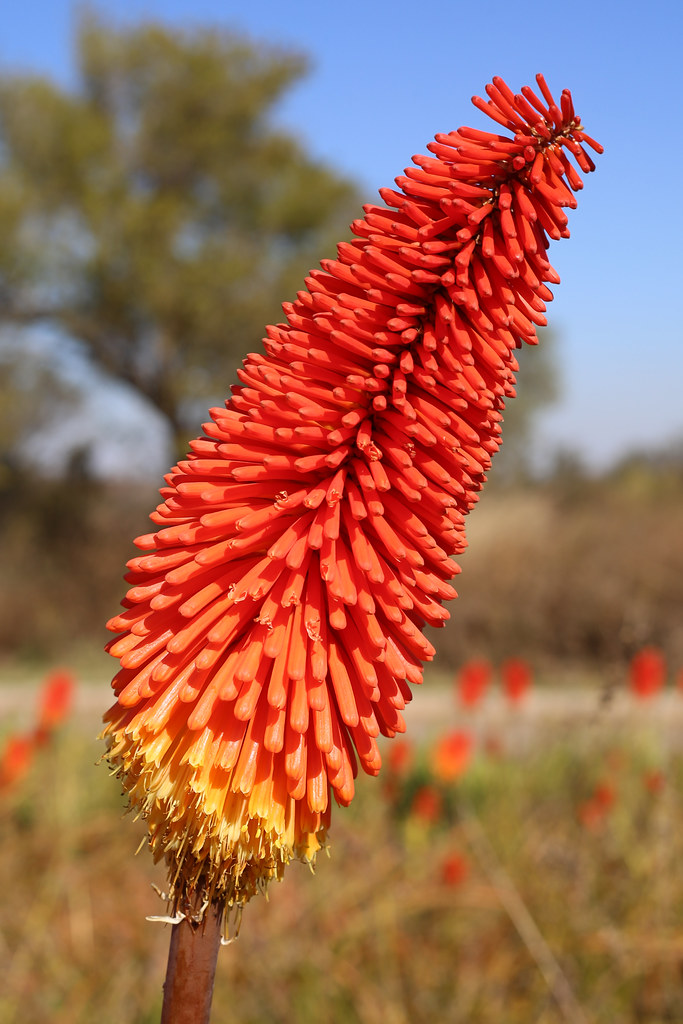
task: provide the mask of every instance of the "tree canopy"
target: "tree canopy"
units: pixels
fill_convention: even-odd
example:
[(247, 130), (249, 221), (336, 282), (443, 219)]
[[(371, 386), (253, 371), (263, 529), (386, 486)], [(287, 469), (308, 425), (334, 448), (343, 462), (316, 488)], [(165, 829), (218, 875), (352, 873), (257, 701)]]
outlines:
[(165, 415), (177, 439), (183, 436), (193, 401), (225, 393), (244, 354), (259, 344), (265, 322), (281, 319), (280, 302), (293, 297), (307, 270), (326, 255), (334, 255), (334, 242), (348, 233), (348, 221), (358, 213), (359, 199), (352, 183), (311, 158), (298, 140), (272, 126), (275, 106), (307, 70), (302, 56), (257, 44), (216, 29), (185, 32), (154, 24), (114, 30), (93, 16), (82, 21), (78, 38), (79, 84), (71, 92), (43, 78), (11, 75), (0, 80), (0, 319), (5, 326), (46, 325), (59, 335), (77, 339), (94, 363), (109, 375), (132, 386)]
[[(226, 395), (240, 360), (259, 345), (265, 323), (281, 321), (281, 302), (293, 298), (309, 268), (335, 253), (335, 242), (349, 234), (349, 222), (360, 213), (361, 200), (353, 183), (311, 158), (298, 139), (276, 128), (277, 104), (308, 70), (305, 58), (298, 54), (252, 42), (227, 31), (213, 28), (184, 31), (154, 23), (115, 29), (90, 14), (81, 21), (77, 42), (78, 76), (72, 90), (37, 76), (4, 75), (0, 82), (0, 328), (11, 328), (12, 352), (0, 353), (0, 365), (8, 371), (0, 382), (0, 453), (15, 450), (32, 430), (43, 429), (50, 416), (64, 416), (66, 392), (55, 369), (72, 359), (73, 341), (105, 377), (129, 385), (165, 417), (178, 449), (184, 449), (208, 403)], [(506, 412), (505, 441), (498, 476), (517, 475), (524, 466), (533, 414), (553, 395), (553, 364), (534, 351), (525, 369), (521, 395)], [(56, 353), (51, 368), (36, 367), (31, 350), (24, 348), (32, 374), (20, 365), (22, 327), (47, 327)]]

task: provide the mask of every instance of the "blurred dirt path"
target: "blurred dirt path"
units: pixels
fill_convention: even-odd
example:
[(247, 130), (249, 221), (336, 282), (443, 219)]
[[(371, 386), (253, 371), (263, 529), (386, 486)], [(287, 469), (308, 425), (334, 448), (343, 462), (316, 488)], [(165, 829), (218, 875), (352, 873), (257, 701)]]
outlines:
[[(608, 695), (595, 689), (566, 687), (537, 689), (526, 695), (519, 705), (512, 706), (498, 690), (491, 691), (475, 709), (468, 709), (458, 706), (450, 689), (427, 681), (422, 688), (416, 688), (413, 701), (404, 713), (410, 738), (417, 740), (453, 729), (470, 730), (484, 741), (499, 742), (510, 753), (576, 736), (577, 741), (605, 735), (637, 732), (639, 736), (665, 742), (673, 748), (683, 748), (683, 693), (668, 691), (648, 700), (638, 700), (624, 690)], [(31, 727), (35, 722), (40, 686), (32, 682), (4, 682), (0, 678), (0, 733)], [(97, 734), (102, 715), (112, 702), (110, 684), (106, 682), (82, 682), (77, 685), (72, 716), (83, 727)]]
[[(35, 724), (42, 682), (36, 683), (31, 681), (4, 683), (0, 677), (0, 732), (8, 728), (20, 730)], [(81, 724), (96, 729), (103, 713), (112, 702), (109, 682), (95, 683), (76, 681), (72, 716)]]
[(517, 705), (512, 705), (498, 689), (489, 693), (477, 708), (469, 709), (459, 706), (448, 689), (436, 687), (431, 690), (426, 686), (417, 692), (405, 715), (409, 733), (414, 738), (438, 734), (451, 729), (470, 730), (484, 742), (499, 743), (509, 754), (576, 738), (576, 744), (610, 736), (637, 735), (644, 742), (666, 743), (670, 748), (683, 748), (683, 693), (666, 691), (648, 700), (638, 700), (625, 690), (609, 693), (595, 689), (565, 687), (536, 689), (530, 693)]

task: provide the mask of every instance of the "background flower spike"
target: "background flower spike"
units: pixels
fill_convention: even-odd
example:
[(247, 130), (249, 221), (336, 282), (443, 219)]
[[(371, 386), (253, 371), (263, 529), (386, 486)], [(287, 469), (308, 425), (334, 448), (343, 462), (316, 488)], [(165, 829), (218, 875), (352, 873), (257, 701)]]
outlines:
[(422, 628), (443, 625), (457, 565), (451, 558), (465, 548), (464, 518), (474, 504), (500, 440), (505, 397), (514, 394), (517, 347), (534, 342), (557, 276), (546, 257), (550, 240), (569, 236), (566, 213), (593, 162), (585, 147), (602, 150), (585, 132), (566, 89), (557, 103), (539, 74), (537, 91), (526, 86), (516, 95), (497, 77), (474, 105), (496, 122), (495, 132), (464, 128), (439, 135), (382, 196), (351, 226), (356, 239), (339, 245), (337, 260), (326, 260), (284, 310), (285, 321), (267, 328), (262, 351), (247, 358), (226, 408), (213, 410), (203, 435), (167, 477), (163, 504), (150, 516), (159, 530), (135, 541), (143, 554), (129, 562), (130, 591), (109, 628), (118, 635), (108, 649), (122, 664), (113, 684), (117, 701), (104, 717), (108, 753), (134, 806), (147, 818), (152, 853), (168, 862), (170, 915), (243, 905), (296, 857), (311, 861), (326, 841), (332, 800), (349, 804), (358, 767), (375, 776), (381, 763), (377, 737), (404, 731), (402, 712), (434, 651)]

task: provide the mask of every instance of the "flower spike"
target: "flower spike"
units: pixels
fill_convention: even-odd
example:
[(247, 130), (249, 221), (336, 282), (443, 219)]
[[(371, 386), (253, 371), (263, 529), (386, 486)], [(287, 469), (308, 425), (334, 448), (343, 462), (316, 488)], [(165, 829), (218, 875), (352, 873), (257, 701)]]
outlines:
[(403, 710), (434, 651), (422, 627), (444, 625), (458, 567), (452, 558), (465, 548), (464, 518), (474, 504), (501, 439), (502, 411), (515, 386), (516, 348), (534, 343), (557, 277), (546, 256), (550, 240), (569, 236), (565, 208), (574, 208), (581, 175), (595, 166), (585, 147), (602, 151), (584, 132), (566, 89), (557, 104), (539, 74), (539, 95), (527, 86), (517, 95), (498, 77), (473, 104), (496, 122), (496, 133), (466, 128), (439, 135), (402, 175), (351, 225), (355, 239), (339, 244), (337, 258), (312, 271), (295, 300), (284, 304), (285, 321), (267, 328), (262, 351), (248, 356), (225, 408), (215, 408), (187, 457), (171, 470), (153, 519), (156, 531), (135, 540), (143, 553), (128, 563), (130, 590), (108, 628), (118, 634), (107, 647), (122, 665), (113, 683), (116, 702), (104, 718), (109, 761), (118, 769), (132, 803), (148, 820), (150, 849), (169, 863), (172, 914), (193, 906), (242, 904), (281, 872), (292, 856), (312, 861), (326, 840), (332, 797), (343, 806), (352, 800), (357, 766), (373, 776), (381, 769), (377, 736), (404, 732)]

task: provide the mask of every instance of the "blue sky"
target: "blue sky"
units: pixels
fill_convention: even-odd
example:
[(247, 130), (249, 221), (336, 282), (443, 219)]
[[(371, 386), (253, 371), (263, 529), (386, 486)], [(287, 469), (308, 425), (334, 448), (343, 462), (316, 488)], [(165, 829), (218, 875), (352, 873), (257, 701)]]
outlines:
[[(628, 450), (683, 439), (683, 292), (681, 246), (683, 215), (678, 179), (683, 162), (681, 112), (683, 6), (673, 2), (639, 3), (578, 0), (570, 4), (486, 2), (414, 4), (347, 0), (342, 4), (265, 0), (252, 4), (213, 0), (118, 0), (94, 5), (118, 24), (149, 18), (181, 26), (215, 24), (305, 53), (311, 61), (311, 74), (288, 95), (278, 117), (316, 155), (357, 179), (370, 202), (435, 134), (469, 123), (486, 128), (485, 120), (468, 102), (497, 73), (516, 91), (542, 70), (555, 93), (568, 86), (588, 132), (604, 144), (605, 150), (570, 216), (571, 240), (555, 244), (550, 257), (562, 278), (548, 316), (557, 337), (564, 397), (540, 424), (540, 448), (568, 447), (579, 451), (590, 465), (601, 466)], [(64, 0), (2, 3), (1, 70), (37, 70), (67, 83), (75, 81), (73, 30), (79, 6)]]

